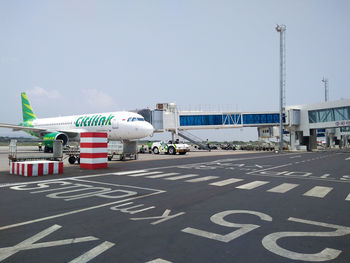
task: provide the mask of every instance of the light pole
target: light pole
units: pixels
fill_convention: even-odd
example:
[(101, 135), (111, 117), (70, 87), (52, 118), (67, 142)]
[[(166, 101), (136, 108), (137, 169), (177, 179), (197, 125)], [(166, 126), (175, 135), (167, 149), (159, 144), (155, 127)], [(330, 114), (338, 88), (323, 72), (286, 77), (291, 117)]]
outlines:
[(280, 33), (280, 126), (280, 139), (279, 144), (280, 152), (284, 151), (283, 150), (283, 114), (285, 103), (285, 51), (285, 36), (286, 26), (282, 24), (283, 25), (277, 25), (276, 27), (276, 31)]

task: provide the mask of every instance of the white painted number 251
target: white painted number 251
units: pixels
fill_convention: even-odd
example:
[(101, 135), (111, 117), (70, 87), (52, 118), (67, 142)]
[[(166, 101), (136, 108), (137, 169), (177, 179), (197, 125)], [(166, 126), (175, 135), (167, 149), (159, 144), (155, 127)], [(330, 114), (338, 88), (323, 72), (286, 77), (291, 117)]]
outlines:
[[(276, 232), (265, 236), (262, 240), (262, 245), (271, 252), (290, 259), (317, 262), (326, 261), (334, 259), (338, 257), (342, 251), (337, 249), (327, 248), (323, 249), (321, 252), (313, 254), (307, 254), (291, 251), (281, 247), (277, 243), (280, 238), (297, 237), (333, 237), (342, 236), (350, 234), (350, 227), (342, 226), (307, 220), (290, 217), (288, 220), (291, 221), (306, 224), (319, 226), (327, 228), (335, 229), (334, 231), (324, 232)], [(188, 227), (181, 231), (198, 236), (223, 242), (229, 242), (261, 226), (258, 225), (250, 224), (239, 224), (226, 221), (223, 217), (234, 214), (248, 214), (257, 216), (262, 220), (272, 222), (272, 217), (266, 214), (260, 212), (245, 210), (228, 210), (213, 215), (210, 219), (213, 223), (227, 227), (239, 228), (238, 229), (225, 235), (223, 235), (194, 228)]]

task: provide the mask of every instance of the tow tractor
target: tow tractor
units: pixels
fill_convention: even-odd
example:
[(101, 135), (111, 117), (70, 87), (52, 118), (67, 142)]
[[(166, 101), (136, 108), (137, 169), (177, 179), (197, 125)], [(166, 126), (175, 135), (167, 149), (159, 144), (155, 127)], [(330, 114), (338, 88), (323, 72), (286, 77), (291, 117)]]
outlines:
[(156, 154), (162, 153), (166, 154), (175, 155), (176, 153), (180, 153), (178, 154), (183, 155), (190, 151), (190, 148), (188, 144), (183, 143), (179, 143), (177, 139), (174, 144), (171, 140), (170, 142), (166, 143), (162, 141), (158, 142), (154, 142), (151, 147), (153, 153)]

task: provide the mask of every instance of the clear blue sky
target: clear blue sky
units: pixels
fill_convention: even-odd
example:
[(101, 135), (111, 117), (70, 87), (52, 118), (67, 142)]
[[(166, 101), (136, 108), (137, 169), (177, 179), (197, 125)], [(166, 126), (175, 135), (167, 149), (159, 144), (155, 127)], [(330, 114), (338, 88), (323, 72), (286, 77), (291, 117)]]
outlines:
[[(100, 0), (48, 1), (34, 1), (0, 0), (0, 122), (17, 123), (21, 121), (20, 91), (26, 91), (36, 114), (40, 117), (144, 108), (154, 108), (157, 102), (176, 102), (179, 106), (196, 105), (229, 105), (231, 109), (243, 111), (278, 110), (279, 100), (279, 34), (274, 30), (277, 23), (287, 25), (287, 73), (286, 98), (287, 105), (312, 103), (325, 100), (321, 80), (324, 76), (329, 79), (330, 99), (350, 98), (349, 78), (350, 74), (350, 0), (285, 0), (253, 0), (182, 1), (166, 0), (104, 1)], [(256, 139), (255, 130), (206, 131), (195, 134), (212, 139)], [(10, 131), (1, 129), (0, 135)]]

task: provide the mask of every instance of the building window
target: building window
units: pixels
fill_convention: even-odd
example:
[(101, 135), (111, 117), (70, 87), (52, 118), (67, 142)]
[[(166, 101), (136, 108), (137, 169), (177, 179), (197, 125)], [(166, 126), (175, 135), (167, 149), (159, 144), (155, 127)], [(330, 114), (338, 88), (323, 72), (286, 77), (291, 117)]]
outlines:
[(350, 119), (350, 107), (338, 107), (340, 108), (335, 108), (316, 110), (308, 111), (309, 123), (315, 123), (330, 122), (348, 120)]

